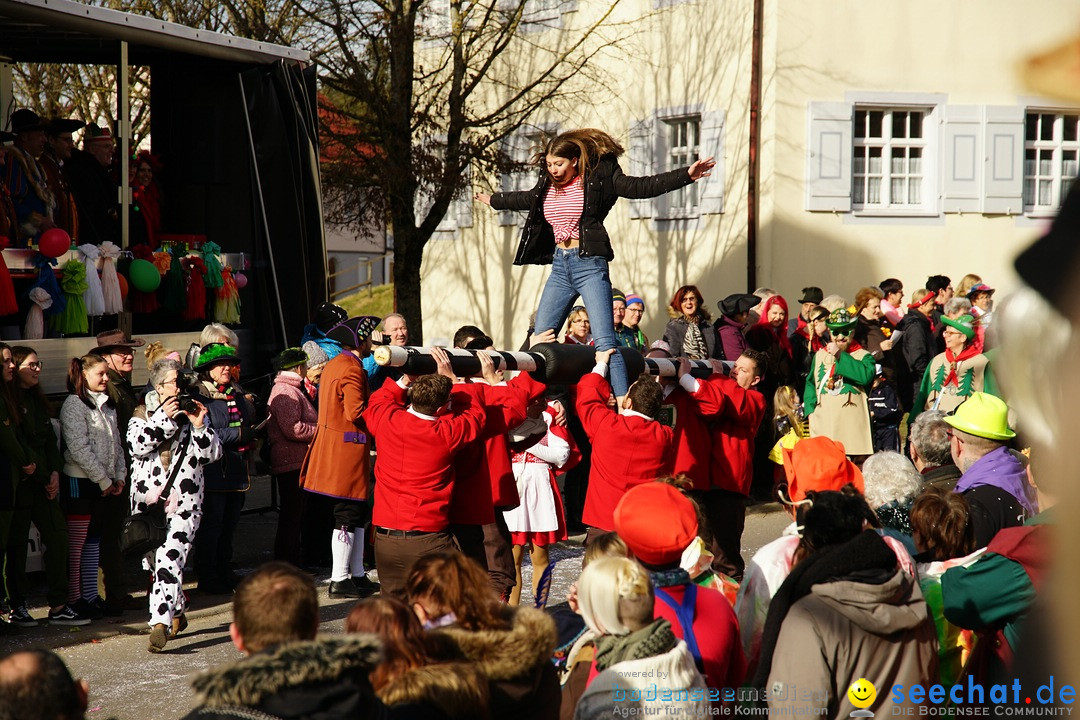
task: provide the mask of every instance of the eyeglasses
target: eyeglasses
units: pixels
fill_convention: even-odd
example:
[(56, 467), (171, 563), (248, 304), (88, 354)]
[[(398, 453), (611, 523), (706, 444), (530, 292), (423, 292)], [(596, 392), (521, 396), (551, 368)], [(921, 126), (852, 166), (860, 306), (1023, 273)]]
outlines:
[(29, 368), (35, 370), (41, 370), (43, 367), (43, 361), (36, 361), (30, 362), (21, 367)]

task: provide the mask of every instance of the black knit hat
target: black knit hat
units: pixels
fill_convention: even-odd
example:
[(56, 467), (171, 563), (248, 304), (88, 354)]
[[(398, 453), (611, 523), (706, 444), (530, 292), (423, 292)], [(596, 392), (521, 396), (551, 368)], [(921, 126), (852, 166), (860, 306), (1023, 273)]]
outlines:
[(326, 334), (326, 338), (338, 341), (343, 347), (357, 348), (367, 339), (378, 325), (381, 319), (373, 316), (359, 316), (347, 320), (332, 327)]
[(348, 312), (341, 307), (335, 304), (328, 302), (324, 302), (317, 309), (313, 320), (316, 326), (321, 332), (326, 333), (332, 328), (348, 319)]

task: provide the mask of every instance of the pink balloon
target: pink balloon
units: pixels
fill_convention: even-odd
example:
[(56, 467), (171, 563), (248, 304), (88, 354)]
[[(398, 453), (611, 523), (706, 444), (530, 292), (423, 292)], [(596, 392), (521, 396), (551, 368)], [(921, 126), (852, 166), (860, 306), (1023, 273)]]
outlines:
[(248, 283), (248, 279), (245, 274), (241, 273), (237, 273), (233, 276), (235, 281), (238, 289), (244, 288)]
[(70, 250), (71, 240), (69, 234), (61, 228), (53, 228), (43, 232), (39, 240), (39, 252), (47, 257), (54, 258), (58, 258)]

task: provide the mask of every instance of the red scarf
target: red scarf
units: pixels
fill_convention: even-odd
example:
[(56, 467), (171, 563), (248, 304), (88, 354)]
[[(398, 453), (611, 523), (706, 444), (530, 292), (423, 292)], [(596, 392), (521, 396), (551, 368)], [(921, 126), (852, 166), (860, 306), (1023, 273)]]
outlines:
[(980, 354), (979, 348), (972, 345), (968, 345), (962, 350), (960, 354), (954, 356), (951, 350), (946, 348), (945, 352), (946, 360), (950, 365), (949, 373), (945, 379), (942, 387), (948, 386), (949, 384), (958, 385), (957, 364)]

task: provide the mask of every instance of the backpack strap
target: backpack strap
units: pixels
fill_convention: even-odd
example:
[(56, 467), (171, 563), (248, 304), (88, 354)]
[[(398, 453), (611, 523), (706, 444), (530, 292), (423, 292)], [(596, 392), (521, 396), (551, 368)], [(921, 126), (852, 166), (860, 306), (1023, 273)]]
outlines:
[(663, 588), (655, 588), (656, 597), (676, 613), (677, 620), (682, 630), (683, 637), (699, 671), (704, 674), (702, 658), (693, 629), (693, 623), (696, 605), (697, 585), (690, 583), (685, 588), (684, 596), (681, 603), (676, 602), (672, 596)]

